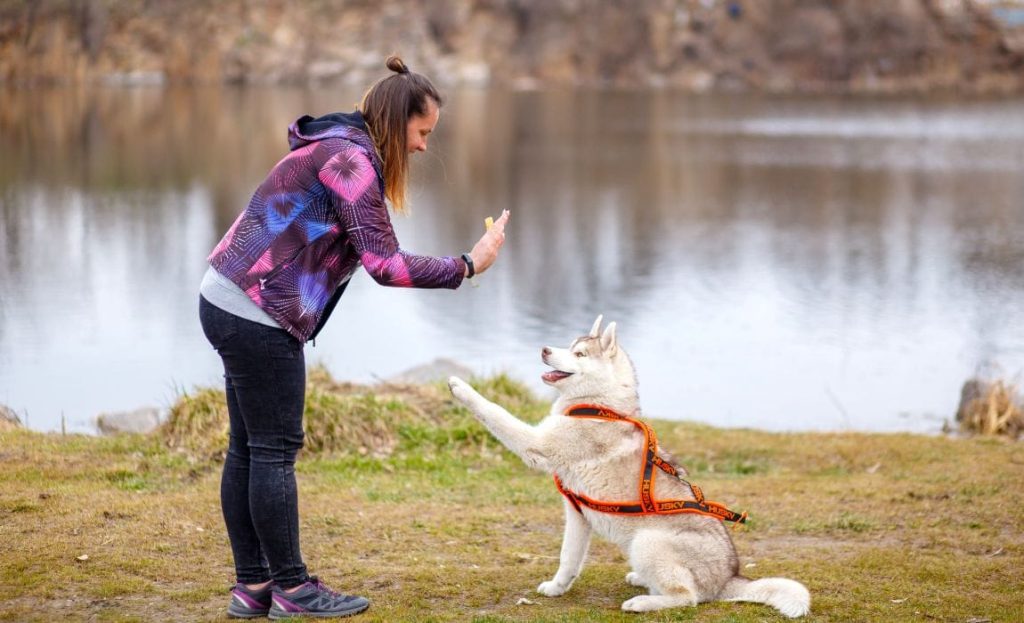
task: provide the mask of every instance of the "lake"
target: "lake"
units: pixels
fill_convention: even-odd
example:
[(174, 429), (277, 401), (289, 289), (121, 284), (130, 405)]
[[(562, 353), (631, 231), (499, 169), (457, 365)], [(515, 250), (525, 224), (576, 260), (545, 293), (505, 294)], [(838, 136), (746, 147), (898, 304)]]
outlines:
[[(738, 95), (697, 96), (671, 92), (451, 90), (428, 153), (413, 157), (412, 216), (393, 219), (403, 248), (421, 254), (459, 255), (482, 234), (484, 216), (512, 210), (507, 242), (497, 264), (472, 289), (423, 291), (383, 288), (360, 270), (317, 343), (306, 347), (308, 363), (323, 363), (337, 378), (370, 383), (442, 356), (483, 374), (505, 372), (547, 396), (539, 350), (545, 345), (564, 346), (588, 330), (597, 313), (618, 324), (618, 338), (637, 366), (642, 404), (647, 417), (694, 420), (720, 426), (788, 430), (936, 432), (955, 412), (962, 383), (979, 372), (1019, 381), (1024, 363), (1024, 99), (778, 97)], [(301, 89), (135, 88), (0, 91), (0, 400), (37, 430), (93, 431), (91, 419), (100, 412), (171, 405), (180, 391), (221, 382), (220, 360), (205, 341), (197, 319), (197, 291), (207, 256), (268, 170), (287, 150), (286, 128), (297, 116), (352, 109), (362, 93), (342, 88)]]

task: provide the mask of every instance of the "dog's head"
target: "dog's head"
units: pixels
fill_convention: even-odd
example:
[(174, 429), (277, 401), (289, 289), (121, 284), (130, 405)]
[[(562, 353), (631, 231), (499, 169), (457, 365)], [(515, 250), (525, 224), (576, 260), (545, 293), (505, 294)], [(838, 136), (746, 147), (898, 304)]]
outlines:
[(543, 347), (542, 352), (542, 361), (554, 369), (542, 375), (543, 381), (558, 390), (563, 397), (572, 399), (599, 396), (611, 393), (629, 392), (636, 393), (636, 381), (632, 364), (625, 352), (619, 347), (616, 337), (616, 324), (612, 322), (601, 332), (602, 316), (598, 316), (588, 334), (574, 340), (568, 348)]

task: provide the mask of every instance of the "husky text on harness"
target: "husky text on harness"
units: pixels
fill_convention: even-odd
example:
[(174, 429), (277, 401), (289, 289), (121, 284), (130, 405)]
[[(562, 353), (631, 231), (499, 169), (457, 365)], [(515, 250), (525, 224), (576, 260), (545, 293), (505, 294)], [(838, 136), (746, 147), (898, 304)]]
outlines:
[[(582, 512), (581, 507), (604, 513), (645, 515), (686, 513), (703, 515), (739, 524), (746, 523), (747, 513), (739, 514), (716, 502), (706, 500), (700, 488), (684, 480), (675, 468), (660, 457), (657, 452), (657, 442), (653, 430), (646, 424), (601, 406), (581, 404), (569, 408), (565, 415), (580, 418), (628, 422), (641, 430), (645, 438), (645, 450), (639, 484), (639, 501), (625, 502), (598, 501), (564, 487), (558, 476), (553, 476), (559, 492), (573, 505), (577, 512)], [(654, 470), (655, 466), (690, 487), (695, 500), (658, 500), (653, 497)]]

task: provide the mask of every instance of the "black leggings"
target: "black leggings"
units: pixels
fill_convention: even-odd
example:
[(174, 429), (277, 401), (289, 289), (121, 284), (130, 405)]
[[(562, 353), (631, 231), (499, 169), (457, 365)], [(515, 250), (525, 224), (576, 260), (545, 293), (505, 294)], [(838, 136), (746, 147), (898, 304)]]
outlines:
[(227, 404), (230, 422), (229, 444), (221, 481), (221, 504), (234, 559), (238, 583), (257, 584), (272, 579), (286, 589), (301, 584), (309, 578), (300, 551), (297, 489), (294, 468), (295, 459), (304, 439), (302, 423), (305, 387), (305, 363), (302, 343), (285, 331), (241, 318), (216, 307), (200, 296), (199, 314), (204, 333), (223, 361)]

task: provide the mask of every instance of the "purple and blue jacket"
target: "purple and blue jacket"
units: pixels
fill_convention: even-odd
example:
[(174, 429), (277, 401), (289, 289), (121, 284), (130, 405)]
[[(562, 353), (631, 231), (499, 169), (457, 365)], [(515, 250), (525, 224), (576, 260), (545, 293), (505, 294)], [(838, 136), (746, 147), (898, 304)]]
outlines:
[(336, 113), (315, 119), (305, 115), (289, 126), (288, 135), (291, 151), (274, 167), (256, 191), (248, 205), (209, 256), (210, 266), (240, 287), (253, 302), (302, 343), (318, 334), (360, 263), (383, 286), (457, 289), (462, 283), (465, 265), (460, 258), (412, 255), (399, 247), (384, 200), (382, 166), (360, 112), (348, 113)]

